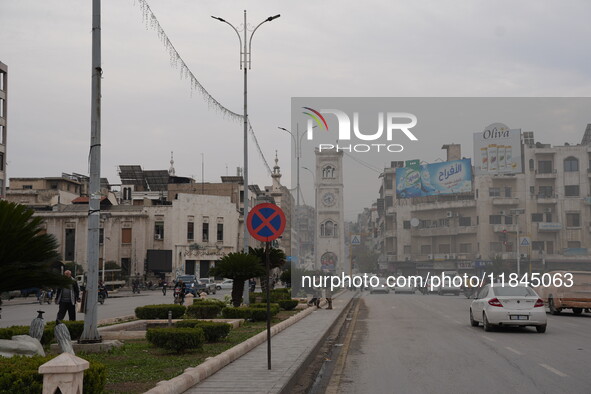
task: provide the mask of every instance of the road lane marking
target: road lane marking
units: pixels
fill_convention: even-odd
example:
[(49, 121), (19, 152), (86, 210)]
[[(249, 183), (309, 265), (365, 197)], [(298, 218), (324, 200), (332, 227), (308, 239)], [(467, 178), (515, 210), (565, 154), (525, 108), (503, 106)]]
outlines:
[(462, 325), (463, 323), (457, 320), (453, 319), (454, 322), (458, 324)]
[(518, 351), (517, 350), (510, 347), (504, 347), (508, 350), (518, 355), (523, 355), (523, 353)]
[(492, 342), (496, 342), (495, 341), (494, 339), (484, 335), (482, 337), (487, 340)]
[(541, 364), (541, 362), (539, 365), (548, 370), (562, 377), (568, 377), (568, 375), (552, 367), (545, 364)]

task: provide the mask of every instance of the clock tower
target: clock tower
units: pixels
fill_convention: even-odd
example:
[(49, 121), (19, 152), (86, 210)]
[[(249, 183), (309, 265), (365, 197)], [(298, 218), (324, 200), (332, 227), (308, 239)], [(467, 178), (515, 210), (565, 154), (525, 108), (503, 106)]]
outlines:
[(316, 160), (316, 183), (315, 187), (316, 199), (316, 268), (331, 273), (347, 272), (345, 265), (344, 221), (343, 186), (343, 171), (342, 163), (343, 153), (335, 150), (324, 150), (320, 152), (317, 148), (315, 152)]

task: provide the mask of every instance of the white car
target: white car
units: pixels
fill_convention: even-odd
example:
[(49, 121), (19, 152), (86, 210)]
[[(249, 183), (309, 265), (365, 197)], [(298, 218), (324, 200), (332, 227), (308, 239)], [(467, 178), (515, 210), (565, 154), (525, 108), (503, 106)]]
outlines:
[(532, 288), (520, 285), (515, 287), (507, 285), (503, 286), (500, 284), (490, 284), (485, 286), (480, 290), (471, 304), (470, 309), (470, 322), (472, 326), (477, 327), (481, 322), (485, 331), (492, 331), (495, 327), (510, 326), (532, 326), (536, 327), (538, 333), (545, 333), (547, 325), (547, 318), (543, 301)]
[(378, 293), (382, 293), (389, 294), (390, 290), (385, 279), (383, 278), (379, 278), (379, 283), (377, 287), (371, 287), (370, 285), (370, 294)]
[(233, 283), (233, 279), (227, 279), (223, 281), (215, 285), (217, 290), (228, 289), (232, 289)]

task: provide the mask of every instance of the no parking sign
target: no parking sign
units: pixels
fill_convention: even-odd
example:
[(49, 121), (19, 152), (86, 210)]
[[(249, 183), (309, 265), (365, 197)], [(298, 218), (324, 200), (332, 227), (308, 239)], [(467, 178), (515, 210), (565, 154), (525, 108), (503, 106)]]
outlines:
[(286, 223), (286, 219), (283, 211), (276, 205), (269, 203), (261, 203), (252, 208), (249, 213), (247, 219), (247, 229), (252, 237), (262, 242), (270, 242), (278, 238), (284, 231)]

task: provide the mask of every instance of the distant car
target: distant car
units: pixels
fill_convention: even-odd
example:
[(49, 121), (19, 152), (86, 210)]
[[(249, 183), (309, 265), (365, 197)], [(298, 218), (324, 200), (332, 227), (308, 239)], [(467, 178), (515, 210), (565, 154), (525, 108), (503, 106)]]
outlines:
[(546, 332), (547, 324), (547, 319), (543, 300), (538, 295), (532, 288), (524, 286), (517, 286), (513, 287), (508, 285), (503, 286), (500, 284), (490, 284), (485, 286), (480, 290), (471, 304), (470, 309), (470, 322), (472, 326), (477, 327), (481, 322), (485, 331), (492, 331), (495, 327), (514, 326), (534, 326), (539, 334)]
[(387, 285), (386, 280), (382, 278), (380, 278), (378, 286), (374, 287), (370, 287), (370, 294), (378, 293), (382, 293), (389, 294), (390, 290), (388, 286)]
[(216, 294), (216, 289), (217, 289), (215, 281), (213, 278), (200, 278), (199, 281), (204, 284), (206, 285), (206, 293), (209, 294)]
[(416, 289), (415, 287), (408, 284), (404, 285), (406, 286), (396, 286), (396, 284), (393, 288), (395, 294), (402, 293), (414, 294)]
[(232, 289), (233, 283), (233, 279), (228, 279), (224, 280), (220, 283), (216, 284), (216, 288), (217, 290), (228, 289)]
[(186, 293), (190, 293), (197, 297), (202, 291), (206, 292), (206, 285), (198, 280), (195, 275), (184, 275), (177, 277), (176, 281), (182, 280), (185, 285)]

